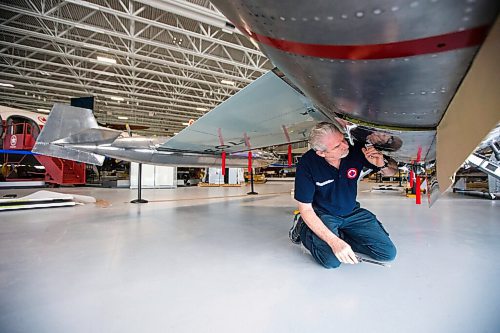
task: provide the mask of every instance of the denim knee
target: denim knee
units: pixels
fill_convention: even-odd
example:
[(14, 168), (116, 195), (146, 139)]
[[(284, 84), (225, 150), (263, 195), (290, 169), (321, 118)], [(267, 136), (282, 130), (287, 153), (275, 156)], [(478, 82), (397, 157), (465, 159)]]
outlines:
[(397, 250), (393, 243), (389, 244), (387, 244), (378, 254), (378, 260), (386, 261), (390, 261), (394, 260), (397, 254)]
[(325, 268), (330, 269), (336, 268), (340, 266), (340, 262), (330, 248), (329, 248), (318, 246), (313, 245), (310, 249), (311, 254), (315, 261)]
[(314, 253), (311, 253), (316, 261), (325, 268), (329, 269), (333, 269), (339, 267), (341, 263), (333, 253), (324, 253), (326, 252), (321, 253), (317, 251), (314, 251)]
[[(319, 264), (325, 268), (330, 269), (338, 268), (340, 266), (341, 262), (337, 259), (335, 255), (332, 257), (329, 256), (327, 257), (317, 252), (319, 251), (312, 250), (308, 248), (314, 260)], [(304, 246), (307, 248), (305, 245)]]
[(395, 246), (394, 245), (393, 243), (392, 245), (389, 252), (388, 253), (388, 258), (387, 260), (391, 261), (395, 259), (397, 254), (397, 250)]
[(333, 269), (338, 268), (341, 264), (341, 262), (337, 260), (328, 260), (325, 262), (320, 264), (323, 266), (323, 267), (329, 269)]

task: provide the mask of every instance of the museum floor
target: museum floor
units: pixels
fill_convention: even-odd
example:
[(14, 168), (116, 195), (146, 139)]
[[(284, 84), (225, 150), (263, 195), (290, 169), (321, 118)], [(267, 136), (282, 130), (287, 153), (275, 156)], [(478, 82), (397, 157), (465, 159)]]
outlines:
[[(359, 201), (382, 221), (398, 248), (398, 256), (390, 268), (364, 263), (332, 270), (323, 269), (298, 246), (291, 243), (287, 235), (295, 205), (289, 194), (294, 183), (257, 184), (258, 196), (247, 196), (248, 188), (190, 188), (143, 190), (143, 197), (151, 201), (146, 204), (129, 204), (136, 196), (136, 190), (91, 188), (87, 187), (58, 189), (59, 192), (91, 195), (104, 201), (103, 205), (88, 204), (82, 206), (6, 212), (0, 212), (0, 332), (70, 332), (420, 332), (492, 332), (499, 332), (500, 326), (500, 202), (448, 193), (430, 209), (425, 205), (416, 206), (413, 200), (396, 193), (372, 193), (365, 189), (360, 192)], [(9, 193), (27, 194), (36, 190), (3, 190), (0, 196)]]

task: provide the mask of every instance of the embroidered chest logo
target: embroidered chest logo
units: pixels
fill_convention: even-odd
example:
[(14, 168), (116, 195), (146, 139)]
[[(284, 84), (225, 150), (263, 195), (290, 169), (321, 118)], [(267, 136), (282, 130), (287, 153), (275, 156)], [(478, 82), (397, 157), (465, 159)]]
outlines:
[(351, 168), (349, 169), (348, 169), (347, 173), (347, 177), (350, 179), (355, 179), (358, 174), (358, 170), (355, 168)]
[(331, 180), (327, 180), (323, 182), (316, 182), (316, 185), (322, 187), (320, 186), (324, 186), (333, 182), (334, 182), (334, 179), (329, 179)]

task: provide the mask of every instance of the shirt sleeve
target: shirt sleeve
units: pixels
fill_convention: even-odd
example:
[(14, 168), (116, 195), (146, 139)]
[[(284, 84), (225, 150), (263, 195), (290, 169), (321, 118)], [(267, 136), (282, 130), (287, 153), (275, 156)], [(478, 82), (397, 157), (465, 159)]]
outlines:
[(315, 190), (315, 186), (314, 182), (312, 178), (311, 171), (309, 167), (306, 163), (300, 163), (300, 161), (296, 171), (295, 181), (294, 198), (298, 201), (302, 203), (312, 203), (313, 201)]

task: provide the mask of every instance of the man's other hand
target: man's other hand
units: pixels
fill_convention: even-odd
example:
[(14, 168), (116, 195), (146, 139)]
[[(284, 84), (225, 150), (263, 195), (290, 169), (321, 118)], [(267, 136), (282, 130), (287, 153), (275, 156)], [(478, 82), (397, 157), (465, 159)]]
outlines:
[(338, 259), (341, 263), (350, 264), (357, 264), (358, 262), (357, 258), (355, 254), (352, 250), (349, 244), (348, 244), (340, 238), (336, 237), (338, 238), (333, 241), (332, 242), (331, 247), (333, 252)]
[(362, 151), (368, 161), (372, 164), (378, 167), (382, 167), (385, 163), (383, 154), (381, 153), (372, 146), (371, 146), (367, 148), (362, 148)]

